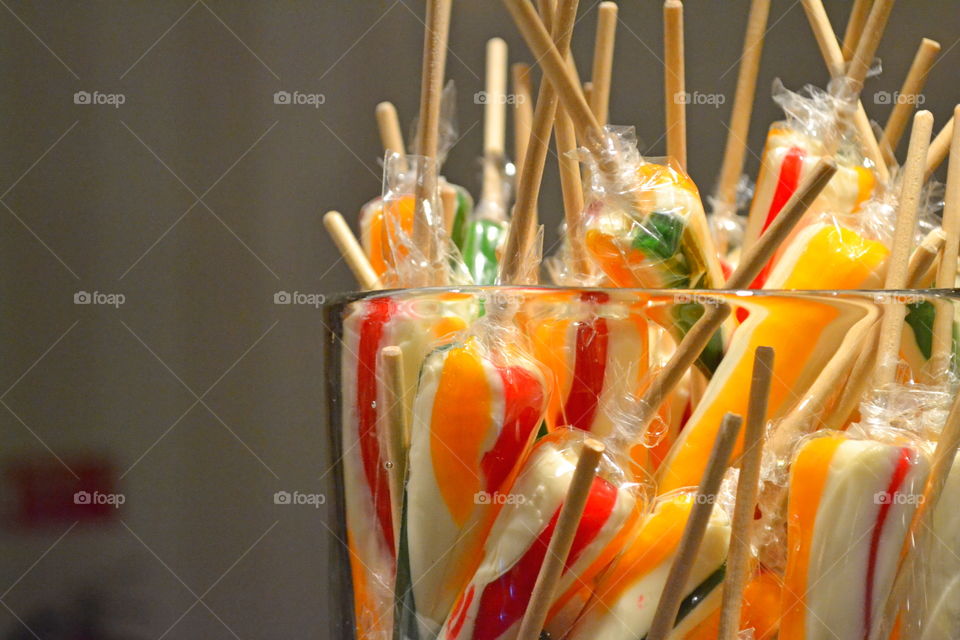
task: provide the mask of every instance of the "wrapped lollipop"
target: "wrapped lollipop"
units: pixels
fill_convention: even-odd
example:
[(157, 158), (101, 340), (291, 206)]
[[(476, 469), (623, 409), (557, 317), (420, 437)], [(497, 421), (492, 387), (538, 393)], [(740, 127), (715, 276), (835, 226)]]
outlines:
[[(505, 506), (501, 509), (483, 548), (482, 561), (468, 584), (461, 593), (439, 636), (445, 640), (483, 638), (495, 639), (516, 637), (525, 614), (564, 505), (571, 488), (585, 436), (582, 432), (567, 429), (552, 433), (538, 442), (525, 461), (509, 491), (503, 494)], [(613, 558), (626, 541), (629, 532), (642, 511), (643, 489), (628, 481), (610, 458), (600, 462), (599, 472), (589, 483), (584, 504), (548, 614), (547, 626), (558, 617), (573, 617), (579, 608), (579, 594)]]
[(414, 408), (410, 452), (411, 463), (407, 488), (407, 529), (412, 587), (419, 624), (425, 629), (436, 631), (444, 621), (457, 594), (470, 578), (479, 560), (479, 550), (497, 512), (477, 496), (499, 495), (511, 482), (540, 425), (546, 402), (546, 388), (541, 367), (529, 356), (521, 335), (499, 311), (494, 313), (489, 312), (451, 346), (434, 353), (423, 362)]
[(510, 181), (507, 175), (507, 164), (505, 152), (507, 45), (501, 38), (493, 38), (487, 42), (486, 79), (486, 90), (484, 96), (484, 137), (482, 187), (481, 196), (472, 218), (467, 225), (463, 247), (464, 259), (476, 285), (495, 285), (499, 264), (498, 252), (502, 250), (508, 227), (507, 209), (510, 195)]
[(649, 371), (649, 323), (643, 310), (637, 305), (626, 305), (620, 300), (611, 301), (611, 295), (600, 291), (571, 295), (563, 307), (567, 313), (539, 313), (534, 309), (527, 320), (535, 355), (549, 370), (552, 390), (547, 415), (547, 424), (550, 429), (568, 424), (602, 438), (613, 431), (613, 418), (608, 410), (626, 396), (638, 393)]
[[(404, 379), (417, 380), (420, 363), (433, 347), (450, 339), (454, 333), (464, 328), (474, 306), (468, 296), (446, 295), (427, 304), (388, 297), (377, 297), (354, 303), (344, 319), (342, 357), (342, 441), (347, 533), (355, 600), (357, 638), (385, 638), (392, 627), (396, 546), (399, 533), (394, 525), (395, 515), (391, 502), (386, 463), (389, 458), (384, 446), (385, 436), (382, 431), (386, 402), (379, 352), (388, 345), (401, 349), (406, 367)], [(404, 413), (412, 413), (411, 399), (407, 398)]]
[[(361, 208), (359, 219), (361, 244), (379, 278), (389, 281), (397, 267), (398, 253), (405, 257), (409, 254), (409, 243), (403, 239), (413, 237), (415, 213), (418, 206), (418, 185), (426, 181), (430, 190), (436, 188), (435, 202), (429, 215), (435, 216), (435, 225), (457, 250), (462, 249), (466, 235), (467, 221), (473, 208), (472, 197), (463, 187), (449, 183), (442, 177), (436, 177), (447, 147), (455, 141), (456, 133), (452, 123), (453, 88), (451, 83), (444, 91), (437, 123), (437, 148), (425, 157), (407, 155), (395, 107), (389, 102), (379, 103), (376, 112), (382, 143), (385, 149), (383, 195), (372, 200)], [(450, 192), (448, 199), (439, 197), (446, 192)], [(393, 285), (410, 283), (393, 281)]]
[(879, 622), (890, 591), (916, 505), (920, 502), (930, 463), (919, 447), (908, 440), (887, 442), (841, 434), (813, 438), (799, 447), (791, 467), (787, 530), (787, 567), (779, 637), (785, 640), (824, 638), (867, 638)]

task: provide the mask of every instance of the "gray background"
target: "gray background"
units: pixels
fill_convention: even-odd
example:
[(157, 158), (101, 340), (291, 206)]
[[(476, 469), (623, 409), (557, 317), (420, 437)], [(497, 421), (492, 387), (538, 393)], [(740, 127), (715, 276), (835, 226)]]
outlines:
[[(419, 0), (297, 1), (28, 2), (1, 0), (0, 63), (5, 81), (0, 100), (0, 258), (2, 265), (0, 388), (0, 464), (29, 460), (67, 467), (89, 453), (106, 458), (116, 467), (127, 502), (118, 517), (104, 527), (83, 523), (24, 530), (5, 519), (0, 538), (0, 637), (62, 637), (42, 629), (41, 609), (67, 613), (81, 595), (96, 596), (107, 620), (104, 638), (332, 638), (330, 622), (346, 615), (328, 607), (326, 550), (332, 546), (327, 510), (273, 505), (273, 491), (322, 491), (325, 483), (320, 312), (308, 307), (276, 306), (272, 296), (277, 290), (331, 293), (354, 287), (319, 222), (322, 211), (337, 207), (353, 221), (358, 207), (381, 189), (373, 108), (383, 98), (395, 101), (406, 129), (417, 107), (423, 7)], [(748, 4), (746, 0), (687, 1), (687, 90), (727, 95), (726, 105), (689, 108), (690, 171), (704, 193), (710, 192), (719, 167)], [(508, 39), (511, 61), (531, 59), (499, 1), (459, 1), (455, 5), (448, 72), (459, 88), (458, 113), (462, 137), (451, 153), (446, 175), (476, 191), (482, 112), (472, 96), (481, 86), (484, 40), (497, 34)], [(660, 2), (632, 0), (621, 4), (611, 121), (636, 125), (645, 153), (663, 154)], [(945, 52), (932, 73), (926, 103), (942, 126), (954, 100), (960, 26), (957, 1), (900, 0), (881, 48), (885, 73), (867, 84), (864, 101), (872, 117), (885, 122), (888, 107), (875, 104), (874, 92), (897, 89), (922, 35), (941, 40)], [(768, 94), (777, 75), (790, 87), (824, 82), (826, 74), (798, 1), (774, 0), (750, 139), (749, 172), (754, 175), (767, 124), (780, 115)], [(541, 210), (551, 243), (559, 220), (559, 188), (552, 156), (546, 172)], [(574, 46), (583, 73), (588, 71), (595, 21), (594, 2), (584, 0)], [(276, 90), (325, 94), (322, 108), (273, 104)], [(121, 308), (72, 303), (76, 291), (124, 293)], [(122, 107), (73, 104), (79, 90), (124, 94)], [(829, 1), (831, 16), (842, 34), (850, 2)], [(0, 475), (4, 506), (13, 500), (10, 483)]]

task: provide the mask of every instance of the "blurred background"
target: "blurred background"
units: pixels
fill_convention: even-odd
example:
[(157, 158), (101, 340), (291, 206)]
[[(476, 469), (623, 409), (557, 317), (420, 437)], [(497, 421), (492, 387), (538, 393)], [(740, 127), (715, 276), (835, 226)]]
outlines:
[[(274, 305), (277, 292), (333, 295), (355, 286), (319, 222), (324, 210), (339, 209), (355, 224), (358, 207), (380, 192), (380, 146), (373, 115), (378, 101), (393, 100), (407, 131), (417, 108), (424, 8), (422, 0), (312, 1), (188, 0), (124, 3), (91, 0), (70, 3), (0, 0), (0, 67), (6, 80), (0, 99), (0, 259), (3, 265), (0, 323), (0, 639), (206, 638), (337, 638), (331, 622), (349, 614), (329, 604), (330, 553), (340, 548), (327, 504), (282, 505), (275, 492), (322, 494), (330, 482), (324, 415), (322, 312), (311, 305)], [(712, 192), (723, 150), (749, 1), (687, 0), (687, 91), (724, 96), (723, 103), (688, 106), (689, 170), (705, 196)], [(508, 40), (511, 62), (532, 60), (500, 2), (455, 2), (447, 70), (457, 87), (458, 138), (444, 173), (475, 193), (479, 185), (482, 107), (473, 97), (482, 87), (484, 42), (496, 34)], [(958, 3), (900, 0), (880, 49), (884, 73), (868, 81), (863, 100), (872, 118), (884, 123), (890, 107), (880, 95), (898, 89), (922, 36), (940, 40), (944, 50), (930, 77), (925, 103), (942, 127), (958, 98), (954, 81), (960, 64)], [(610, 121), (636, 126), (644, 154), (664, 154), (661, 7), (657, 0), (631, 0), (621, 4)], [(773, 0), (750, 139), (746, 172), (755, 176), (767, 126), (782, 115), (769, 96), (774, 77), (796, 90), (807, 83), (824, 85), (827, 75), (798, 0)], [(555, 158), (549, 157), (540, 208), (548, 248), (556, 240), (561, 208)], [(594, 1), (583, 0), (573, 47), (582, 73), (588, 75), (596, 17)], [(276, 91), (322, 95), (322, 105), (274, 104)], [(827, 2), (835, 28), (842, 35), (851, 1)]]

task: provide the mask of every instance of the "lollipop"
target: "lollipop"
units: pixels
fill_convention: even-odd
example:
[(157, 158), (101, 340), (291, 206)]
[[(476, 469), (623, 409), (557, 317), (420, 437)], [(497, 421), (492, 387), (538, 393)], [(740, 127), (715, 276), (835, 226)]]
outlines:
[(499, 495), (510, 484), (540, 424), (546, 401), (545, 383), (539, 365), (528, 356), (516, 330), (500, 318), (487, 315), (453, 345), (430, 355), (424, 362), (415, 401), (410, 450), (411, 461), (407, 491), (407, 531), (413, 593), (419, 621), (424, 628), (437, 630), (445, 619), (454, 598), (470, 578), (479, 561), (479, 549), (498, 508), (485, 505), (486, 497)]
[(779, 637), (788, 640), (824, 638), (866, 638), (878, 622), (893, 582), (897, 566), (916, 506), (920, 501), (929, 466), (925, 456), (914, 446), (856, 439), (840, 434), (814, 438), (800, 448), (792, 463), (788, 512), (787, 567)]

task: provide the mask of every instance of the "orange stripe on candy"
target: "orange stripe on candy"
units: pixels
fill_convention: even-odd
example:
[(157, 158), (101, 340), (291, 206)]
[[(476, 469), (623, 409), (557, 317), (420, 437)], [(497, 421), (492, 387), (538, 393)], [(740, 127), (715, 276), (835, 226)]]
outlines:
[(434, 400), (431, 418), (431, 459), (436, 484), (454, 521), (461, 527), (466, 522), (475, 503), (475, 494), (481, 490), (481, 472), (479, 466), (484, 445), (488, 438), (493, 419), (492, 413), (492, 392), (485, 368), (477, 349), (476, 339), (472, 338), (463, 346), (452, 348), (447, 354)]
[(805, 638), (806, 598), (810, 564), (817, 513), (829, 475), (831, 463), (838, 448), (846, 439), (841, 436), (830, 436), (811, 440), (802, 448), (792, 466), (788, 507), (788, 557), (781, 603), (782, 616), (778, 640), (801, 640)]

